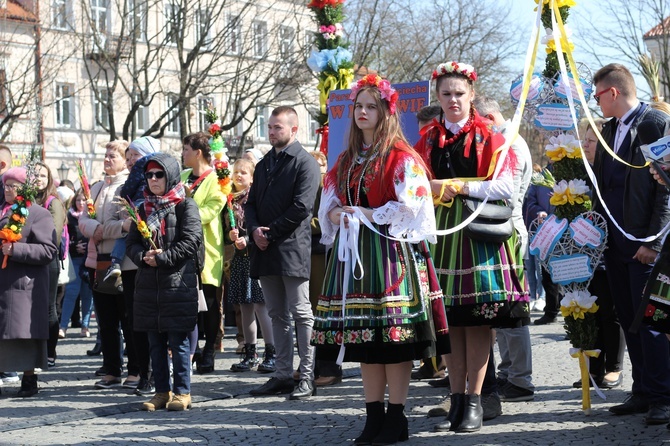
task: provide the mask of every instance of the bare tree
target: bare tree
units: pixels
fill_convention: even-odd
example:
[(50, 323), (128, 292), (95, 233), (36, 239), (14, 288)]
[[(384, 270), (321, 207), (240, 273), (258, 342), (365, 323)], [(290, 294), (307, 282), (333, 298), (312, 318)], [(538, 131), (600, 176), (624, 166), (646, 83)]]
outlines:
[[(73, 47), (67, 48), (66, 39), (56, 40), (44, 35), (45, 24), (39, 18), (40, 11), (35, 6), (32, 11), (29, 3), (21, 4), (25, 11), (24, 15), (12, 17), (0, 12), (0, 142), (12, 139), (15, 144), (33, 145), (42, 142), (42, 110), (53, 105), (53, 100), (43, 98), (42, 87), (52, 83), (68, 58), (74, 51)], [(63, 56), (57, 58), (51, 57), (52, 52)]]
[[(230, 0), (112, 0), (121, 24), (112, 30), (101, 29), (99, 17), (84, 5), (82, 29), (90, 30), (81, 34), (87, 74), (96, 100), (106, 111), (97, 116), (97, 125), (105, 130), (112, 140), (119, 136), (127, 139), (150, 134), (160, 138), (168, 131), (182, 137), (193, 131), (201, 130), (193, 118), (202, 107), (198, 102), (204, 98), (218, 101), (223, 131), (234, 130), (241, 136), (249, 132), (256, 120), (258, 110), (271, 105), (278, 99), (294, 98), (298, 102), (298, 85), (304, 83), (306, 70), (301, 49), (305, 41), (297, 4), (287, 1), (281, 2), (282, 19), (277, 20), (278, 7), (255, 1), (241, 2)], [(148, 118), (146, 110), (161, 110)]]
[(355, 63), (381, 72), (394, 82), (404, 82), (428, 79), (435, 66), (447, 60), (456, 60), (473, 64), (483, 81), (478, 83), (482, 89), (500, 98), (500, 91), (507, 91), (509, 86), (502, 83), (517, 73), (505, 65), (505, 59), (517, 53), (522, 36), (504, 5), (494, 1), (453, 0), (446, 2), (439, 0), (420, 2), (409, 0), (372, 1), (350, 0), (345, 4), (347, 17), (356, 17), (348, 27)]
[[(608, 26), (593, 26), (591, 31), (593, 38), (584, 38), (580, 43), (584, 44), (590, 54), (601, 66), (614, 61), (624, 63), (635, 72), (643, 72), (640, 56), (652, 52), (660, 64), (660, 83), (666, 99), (670, 93), (670, 21), (666, 20), (670, 15), (670, 3), (665, 0), (614, 0), (608, 4), (607, 8), (615, 13), (608, 15)], [(655, 27), (650, 36), (644, 36)], [(650, 90), (642, 86), (637, 85), (646, 91)]]

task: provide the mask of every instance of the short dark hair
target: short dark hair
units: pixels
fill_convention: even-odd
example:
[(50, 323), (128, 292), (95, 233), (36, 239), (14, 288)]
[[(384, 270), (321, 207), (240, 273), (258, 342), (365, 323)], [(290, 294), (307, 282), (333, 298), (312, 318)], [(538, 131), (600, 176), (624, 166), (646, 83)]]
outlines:
[(440, 115), (441, 109), (441, 105), (430, 105), (422, 107), (417, 113), (416, 117), (419, 122), (428, 122)]
[(274, 109), (273, 110), (271, 114), (273, 116), (278, 116), (282, 114), (291, 114), (296, 116), (297, 117), (298, 116), (296, 111), (293, 107), (289, 106), (279, 106)]
[(603, 83), (610, 87), (616, 87), (624, 97), (636, 97), (637, 94), (635, 82), (632, 74), (624, 65), (616, 63), (611, 63), (600, 68), (595, 74), (593, 78), (593, 85)]
[(187, 135), (183, 140), (183, 144), (190, 146), (194, 150), (200, 150), (204, 158), (208, 163), (211, 162), (211, 150), (209, 145), (209, 141), (210, 135), (204, 132), (198, 132), (191, 134)]

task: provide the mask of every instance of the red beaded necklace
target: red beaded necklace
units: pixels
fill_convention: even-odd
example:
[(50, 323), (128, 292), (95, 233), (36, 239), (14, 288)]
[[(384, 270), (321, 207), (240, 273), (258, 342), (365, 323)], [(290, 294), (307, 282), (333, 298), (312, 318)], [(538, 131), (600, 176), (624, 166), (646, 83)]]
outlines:
[(451, 138), (447, 139), (444, 143), (439, 146), (442, 148), (448, 146), (454, 142), (462, 135), (470, 131), (474, 121), (475, 115), (474, 109), (471, 105), (470, 110), (469, 117), (464, 126), (455, 134)]

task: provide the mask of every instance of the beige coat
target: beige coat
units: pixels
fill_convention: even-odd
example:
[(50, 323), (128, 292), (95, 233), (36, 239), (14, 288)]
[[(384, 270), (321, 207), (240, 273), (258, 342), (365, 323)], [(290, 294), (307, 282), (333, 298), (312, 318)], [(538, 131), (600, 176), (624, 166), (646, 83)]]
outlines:
[[(97, 258), (97, 253), (110, 254), (116, 240), (127, 235), (122, 230), (123, 221), (119, 214), (123, 207), (118, 203), (117, 190), (123, 185), (129, 173), (125, 170), (114, 176), (107, 175), (104, 180), (97, 183), (91, 187), (91, 196), (94, 201), (96, 212), (96, 219), (91, 219), (84, 211), (79, 220), (79, 228), (84, 236), (91, 239), (96, 229), (102, 225), (103, 229), (103, 239), (97, 246), (93, 243), (88, 243), (88, 253), (85, 265), (90, 268), (96, 268)], [(121, 270), (132, 270), (137, 268), (126, 256), (121, 266)]]

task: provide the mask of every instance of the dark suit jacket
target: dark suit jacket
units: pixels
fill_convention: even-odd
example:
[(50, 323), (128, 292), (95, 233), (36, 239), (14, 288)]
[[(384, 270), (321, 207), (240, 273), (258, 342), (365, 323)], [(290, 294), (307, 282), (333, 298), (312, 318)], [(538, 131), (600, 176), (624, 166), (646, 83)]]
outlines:
[[(634, 168), (626, 167), (623, 199), (623, 222), (619, 222), (625, 231), (638, 238), (644, 238), (658, 233), (670, 220), (670, 209), (668, 209), (668, 193), (666, 189), (655, 181), (647, 168)], [(645, 160), (640, 148), (641, 144), (637, 127), (644, 120), (650, 120), (656, 123), (661, 134), (665, 135), (670, 127), (670, 116), (643, 104), (644, 108), (639, 115), (632, 123), (629, 134), (622, 144), (630, 144), (630, 150), (625, 153), (625, 161), (633, 165), (643, 165)], [(603, 166), (605, 157), (611, 157), (598, 142), (594, 164), (594, 170), (599, 188), (604, 189), (608, 183), (609, 179), (605, 177)], [(605, 140), (613, 142), (616, 129), (616, 120), (612, 119), (604, 125), (602, 133)], [(604, 215), (604, 210), (598, 196), (594, 194), (593, 199), (594, 209)], [(658, 251), (661, 247), (661, 237), (643, 245)]]
[[(315, 200), (320, 181), (320, 171), (316, 160), (306, 152), (300, 143), (295, 141), (282, 150), (273, 169), (271, 169), (271, 154), (267, 154), (256, 166), (253, 181), (245, 207), (245, 214), (250, 241), (250, 277), (255, 278), (272, 275), (298, 277), (308, 279), (310, 275), (311, 229), (310, 223)], [(270, 243), (266, 251), (259, 250), (253, 242), (253, 232), (260, 226), (270, 227), (267, 237)]]

